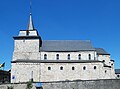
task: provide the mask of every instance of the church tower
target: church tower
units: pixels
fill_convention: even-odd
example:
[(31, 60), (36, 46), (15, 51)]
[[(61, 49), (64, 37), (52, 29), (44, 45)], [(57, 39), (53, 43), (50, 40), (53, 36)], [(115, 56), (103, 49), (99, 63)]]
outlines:
[(32, 62), (35, 61), (40, 60), (40, 48), (42, 45), (42, 40), (38, 33), (38, 32), (34, 27), (34, 26), (32, 18), (32, 13), (30, 12), (29, 22), (28, 25), (27, 30), (21, 30), (19, 31), (19, 35), (12, 38), (14, 38), (14, 49), (13, 56), (11, 64), (11, 81), (12, 83), (17, 82), (25, 82), (30, 80), (34, 78), (35, 81), (38, 81), (40, 77), (39, 78), (40, 68), (40, 64), (36, 66), (36, 63)]
[(30, 59), (35, 60), (33, 59), (37, 60), (39, 58), (35, 58), (34, 56), (32, 58), (32, 55), (38, 55), (35, 53), (38, 53), (40, 50), (41, 45), (42, 47), (42, 42), (41, 38), (38, 33), (38, 32), (34, 27), (33, 21), (32, 18), (32, 14), (30, 11), (30, 16), (27, 30), (20, 30), (19, 35), (12, 38), (14, 38), (14, 51), (13, 62), (15, 60), (19, 60), (16, 58), (19, 58), (23, 60), (29, 59), (30, 61)]

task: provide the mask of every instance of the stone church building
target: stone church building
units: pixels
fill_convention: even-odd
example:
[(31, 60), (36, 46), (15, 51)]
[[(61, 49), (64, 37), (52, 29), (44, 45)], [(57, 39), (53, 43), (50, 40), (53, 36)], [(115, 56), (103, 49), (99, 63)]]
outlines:
[(30, 12), (30, 18), (28, 28), (27, 30), (20, 30), (18, 36), (13, 37), (14, 39), (14, 47), (13, 58), (11, 64), (12, 65), (11, 72), (11, 82), (13, 83), (26, 82), (32, 79), (35, 82), (42, 82), (59, 81), (63, 81), (82, 80), (87, 80), (106, 79), (115, 79), (114, 62), (114, 60), (111, 60), (110, 56), (111, 55), (102, 48), (97, 48), (93, 47), (93, 46), (89, 40), (42, 40), (41, 37), (38, 32), (34, 27), (32, 19), (32, 15)]

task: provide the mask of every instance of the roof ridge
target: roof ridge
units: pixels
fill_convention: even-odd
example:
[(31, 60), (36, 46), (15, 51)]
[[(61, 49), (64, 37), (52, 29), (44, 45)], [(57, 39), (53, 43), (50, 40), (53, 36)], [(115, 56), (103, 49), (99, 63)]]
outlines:
[(81, 41), (92, 42), (90, 40), (42, 40), (45, 41)]

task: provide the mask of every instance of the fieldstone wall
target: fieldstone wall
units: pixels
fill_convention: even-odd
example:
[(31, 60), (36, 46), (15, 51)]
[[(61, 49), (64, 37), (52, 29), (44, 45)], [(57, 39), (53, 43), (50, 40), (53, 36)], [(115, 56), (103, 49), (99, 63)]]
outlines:
[[(115, 79), (117, 80), (91, 80), (85, 81), (87, 80), (81, 81), (68, 81), (54, 82), (50, 82), (42, 83), (42, 85), (43, 89), (120, 89), (120, 80), (118, 79), (119, 80)], [(13, 86), (14, 88), (15, 89), (26, 89), (26, 84), (24, 83), (20, 84), (8, 84), (0, 85), (0, 89), (7, 89), (7, 86)], [(35, 87), (35, 83), (33, 83), (33, 88), (31, 89), (37, 89)]]
[[(24, 63), (20, 62), (22, 63), (12, 63), (11, 78), (11, 82), (13, 83), (26, 82), (30, 80), (31, 79), (32, 79), (36, 82), (42, 81), (46, 82), (55, 81), (63, 81), (70, 80), (68, 81), (79, 80), (77, 79), (82, 80), (87, 80), (104, 79), (115, 79), (115, 74), (111, 71), (113, 71), (113, 68), (111, 68), (103, 67), (103, 63), (101, 62), (82, 63), (28, 63), (22, 62)], [(59, 68), (63, 67), (63, 70), (62, 70)], [(14, 76), (14, 79), (12, 79), (12, 76)], [(74, 70), (71, 68), (74, 67)], [(50, 69), (47, 68), (50, 67)], [(96, 67), (96, 69), (93, 68)], [(84, 68), (85, 66), (85, 70)]]

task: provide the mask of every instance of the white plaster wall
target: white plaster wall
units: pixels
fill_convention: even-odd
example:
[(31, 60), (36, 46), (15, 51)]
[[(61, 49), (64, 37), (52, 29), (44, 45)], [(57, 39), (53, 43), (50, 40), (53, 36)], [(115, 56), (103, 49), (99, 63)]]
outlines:
[(41, 52), (41, 60), (44, 60), (44, 54), (47, 54), (47, 60), (58, 60), (56, 58), (56, 54), (59, 54), (59, 60), (68, 60), (68, 54), (70, 54), (70, 60), (79, 60), (78, 57), (79, 54), (81, 54), (81, 60), (89, 60), (88, 56), (89, 57), (88, 55), (91, 54), (91, 60), (97, 60), (96, 56), (96, 52), (92, 51), (81, 51), (79, 52)]
[(98, 60), (102, 61), (105, 60), (105, 64), (109, 66), (111, 66), (111, 60), (110, 62), (111, 58), (110, 60), (110, 55), (98, 55)]
[[(54, 81), (58, 81), (75, 80), (84, 80), (101, 79), (115, 79), (115, 76), (112, 75), (115, 75), (111, 72), (114, 71), (109, 68), (107, 68), (103, 67), (103, 63), (99, 62), (97, 63), (12, 63), (12, 69), (11, 74), (15, 76), (15, 80), (12, 80), (12, 82), (26, 82), (30, 80), (32, 75), (32, 70), (33, 72), (33, 79), (35, 82), (39, 82), (39, 81), (43, 82)], [(63, 68), (63, 70), (60, 70), (61, 65)], [(86, 70), (83, 70), (84, 65), (86, 68)], [(48, 67), (51, 67), (51, 70), (48, 70)], [(72, 70), (72, 67), (75, 67), (75, 70)], [(94, 66), (96, 66), (96, 69), (94, 69)], [(107, 71), (105, 74), (105, 70)]]
[[(106, 68), (107, 72), (106, 74), (104, 71), (105, 70), (102, 63), (45, 63), (47, 64), (43, 63), (41, 65), (41, 81), (58, 81), (73, 80), (84, 80), (99, 79), (109, 79), (114, 78), (110, 75), (111, 73), (111, 72), (108, 68), (107, 70)], [(60, 67), (63, 66), (63, 70), (60, 70)], [(86, 70), (83, 70), (83, 67), (86, 66)], [(72, 70), (73, 65), (75, 68), (75, 70)], [(51, 67), (51, 70), (48, 70), (48, 67)], [(94, 66), (96, 66), (96, 69), (94, 69)]]

